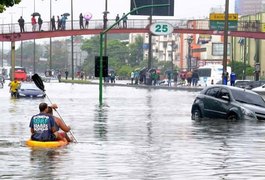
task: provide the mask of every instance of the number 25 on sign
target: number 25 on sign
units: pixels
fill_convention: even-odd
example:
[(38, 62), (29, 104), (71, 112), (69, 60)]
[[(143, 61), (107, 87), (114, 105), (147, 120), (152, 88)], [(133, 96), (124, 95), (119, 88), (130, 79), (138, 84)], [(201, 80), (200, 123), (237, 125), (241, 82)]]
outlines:
[(157, 22), (152, 24), (151, 23), (150, 30), (154, 35), (167, 35), (173, 32), (174, 29), (172, 25), (166, 22)]

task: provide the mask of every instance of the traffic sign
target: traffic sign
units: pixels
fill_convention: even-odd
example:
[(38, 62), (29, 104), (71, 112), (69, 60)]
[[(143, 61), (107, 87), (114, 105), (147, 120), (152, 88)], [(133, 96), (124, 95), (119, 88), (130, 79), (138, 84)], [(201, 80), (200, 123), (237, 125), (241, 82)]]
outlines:
[(157, 23), (153, 23), (150, 27), (150, 31), (155, 35), (167, 35), (173, 32), (174, 29), (172, 25), (166, 22), (155, 22)]
[[(223, 13), (210, 13), (209, 20), (225, 20), (225, 14)], [(236, 13), (232, 13), (234, 14), (229, 14), (228, 16), (228, 20), (231, 21), (237, 21), (238, 19), (238, 14)]]
[[(210, 27), (208, 27), (212, 30), (217, 30), (222, 31), (223, 29), (224, 31), (225, 21), (210, 21), (210, 25), (209, 23)], [(228, 30), (232, 30), (233, 32), (233, 30), (237, 30), (238, 22), (236, 21), (228, 21)]]

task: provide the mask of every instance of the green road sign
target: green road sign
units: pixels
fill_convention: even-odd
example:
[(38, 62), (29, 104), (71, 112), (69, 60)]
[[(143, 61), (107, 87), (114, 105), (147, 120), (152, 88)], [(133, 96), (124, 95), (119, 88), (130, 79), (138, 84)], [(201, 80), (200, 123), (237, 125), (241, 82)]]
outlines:
[[(220, 31), (224, 30), (225, 22), (226, 21), (219, 21), (221, 20), (215, 21), (211, 20), (210, 23), (210, 27), (208, 27), (212, 30), (220, 30)], [(237, 30), (238, 22), (239, 21), (228, 21), (228, 30), (233, 30), (231, 31), (236, 30)]]

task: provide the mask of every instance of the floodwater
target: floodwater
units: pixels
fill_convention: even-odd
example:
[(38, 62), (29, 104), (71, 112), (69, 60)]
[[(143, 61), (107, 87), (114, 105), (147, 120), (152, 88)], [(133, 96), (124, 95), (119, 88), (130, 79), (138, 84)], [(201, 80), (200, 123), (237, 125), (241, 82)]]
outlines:
[[(99, 85), (88, 85), (48, 83), (44, 85), (49, 99), (10, 99), (7, 86), (0, 90), (1, 127), (0, 134), (0, 179), (58, 179), (141, 180), (178, 180), (187, 179), (191, 180), (206, 179), (212, 180), (229, 179), (265, 179), (265, 122), (244, 122), (230, 123), (220, 120), (213, 120), (198, 122), (192, 121), (190, 117), (190, 109), (194, 98), (198, 92), (194, 92), (160, 89), (147, 89), (128, 87), (103, 87), (103, 107), (99, 107), (98, 93)], [(38, 113), (38, 104), (43, 101), (57, 103), (59, 107), (58, 111), (63, 120), (72, 127), (72, 132), (79, 143), (73, 143), (65, 147), (56, 149), (31, 149), (24, 144), (30, 135), (29, 122), (32, 115)]]

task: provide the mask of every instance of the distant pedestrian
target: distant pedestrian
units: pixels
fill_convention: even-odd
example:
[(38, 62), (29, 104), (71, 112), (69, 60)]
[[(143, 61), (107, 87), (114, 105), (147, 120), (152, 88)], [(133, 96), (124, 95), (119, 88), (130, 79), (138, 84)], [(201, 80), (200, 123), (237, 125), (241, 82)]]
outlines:
[(59, 16), (57, 16), (57, 30), (60, 30), (61, 28), (61, 20)]
[(32, 31), (36, 31), (36, 24), (37, 24), (35, 16), (32, 16), (31, 21), (32, 27)]
[(235, 85), (236, 78), (236, 74), (233, 72), (231, 72), (230, 77), (230, 85), (233, 86)]
[(51, 22), (51, 30), (54, 31), (56, 30), (55, 19), (54, 15), (53, 17), (52, 15)]
[(22, 19), (22, 15), (18, 21), (20, 28), (20, 32), (25, 32), (24, 29), (24, 22), (25, 22), (23, 18)]
[(118, 22), (120, 19), (119, 15), (118, 13), (115, 19), (117, 23), (118, 21), (117, 27), (119, 28), (120, 27), (120, 23)]
[(89, 19), (85, 19), (85, 28), (88, 29), (89, 23)]
[(68, 73), (69, 75), (68, 70), (65, 71), (65, 75), (66, 81), (68, 78)]
[(61, 82), (61, 71), (59, 71), (57, 77), (59, 82)]
[(229, 73), (227, 72), (222, 74), (223, 78), (223, 85), (227, 85), (228, 80), (229, 76)]
[(133, 84), (134, 80), (134, 72), (132, 70), (131, 75), (131, 84)]
[(81, 70), (80, 75), (81, 80), (83, 80), (85, 75), (84, 71), (82, 71)]
[(104, 13), (103, 18), (103, 29), (106, 29), (107, 28), (107, 24), (108, 18), (107, 20), (107, 15), (108, 14)]
[(67, 20), (66, 16), (63, 16), (62, 14), (61, 21), (61, 30), (65, 30), (66, 28), (66, 18)]
[(186, 79), (189, 87), (190, 86), (191, 86), (192, 72), (193, 71), (188, 71), (186, 74)]
[(197, 86), (198, 81), (199, 79), (199, 75), (197, 70), (194, 70), (192, 73), (192, 86)]
[(122, 17), (123, 19), (123, 28), (127, 28), (127, 19), (128, 21), (127, 15), (125, 18), (125, 14), (124, 12)]
[(134, 77), (135, 85), (138, 85), (139, 76), (139, 72), (137, 71), (134, 72)]
[(84, 18), (81, 12), (79, 16), (79, 21), (80, 29), (84, 29), (83, 20)]
[(172, 72), (170, 71), (167, 72), (168, 86), (171, 87), (172, 76)]
[(43, 19), (42, 21), (41, 17), (40, 15), (38, 19), (39, 31), (41, 31), (42, 23), (43, 25)]

